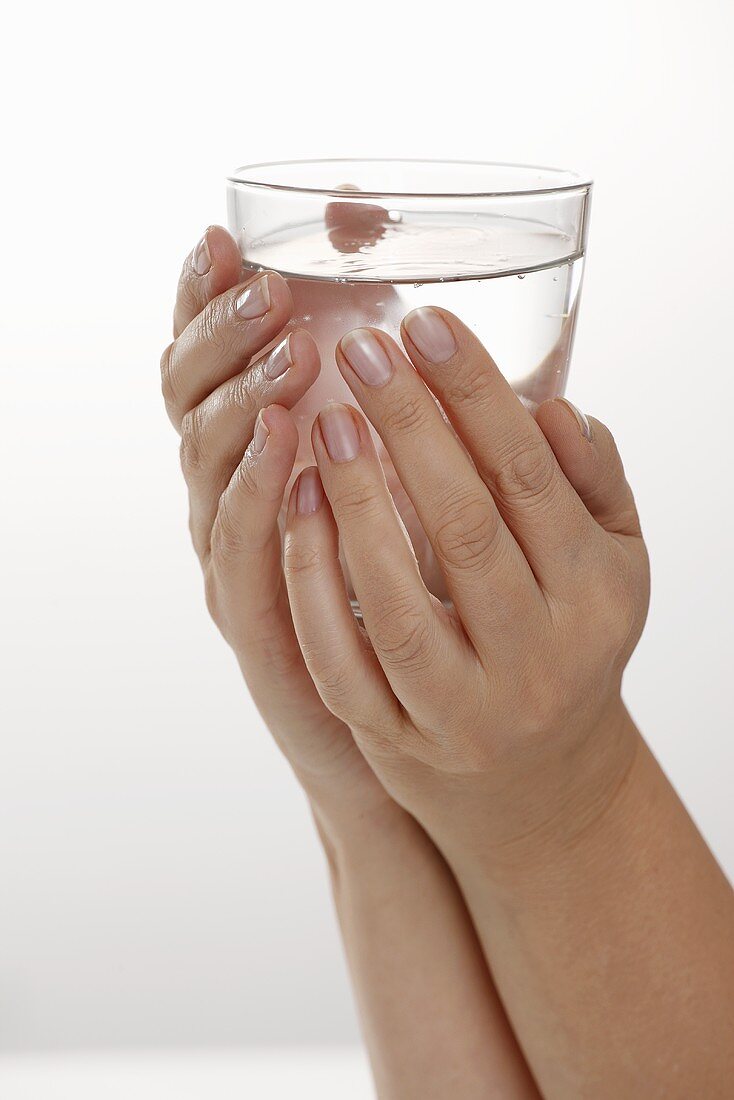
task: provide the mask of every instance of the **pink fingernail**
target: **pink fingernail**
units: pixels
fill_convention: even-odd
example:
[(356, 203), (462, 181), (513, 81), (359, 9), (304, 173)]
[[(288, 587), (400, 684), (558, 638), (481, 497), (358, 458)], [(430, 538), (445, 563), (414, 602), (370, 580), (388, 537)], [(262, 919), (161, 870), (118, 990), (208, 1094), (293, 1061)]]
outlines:
[(359, 436), (355, 422), (350, 411), (345, 405), (333, 404), (324, 409), (319, 415), (319, 421), (326, 448), (331, 459), (336, 462), (344, 462), (353, 460), (359, 452), (360, 448)]
[(382, 345), (373, 333), (366, 329), (357, 329), (347, 334), (341, 341), (341, 348), (349, 364), (361, 380), (368, 386), (381, 386), (389, 380), (393, 373), (393, 367), (390, 359)]
[(296, 509), (299, 514), (304, 515), (315, 513), (319, 509), (324, 498), (324, 491), (318, 471), (316, 467), (309, 467), (302, 472), (298, 481), (296, 500)]
[(424, 358), (432, 364), (442, 364), (449, 360), (458, 350), (452, 330), (440, 314), (431, 307), (421, 307), (409, 313), (403, 322), (411, 340)]
[(235, 308), (237, 313), (244, 319), (255, 319), (264, 315), (270, 307), (270, 295), (267, 276), (263, 276), (255, 282), (249, 285), (237, 299)]
[(290, 352), (290, 333), (267, 357), (264, 367), (264, 374), (268, 379), (273, 380), (283, 375), (293, 364)]
[(583, 436), (587, 441), (591, 441), (592, 437), (591, 426), (589, 421), (583, 412), (574, 405), (571, 401), (564, 397), (560, 397), (555, 400), (563, 403), (573, 415)]
[(252, 446), (254, 454), (259, 454), (263, 451), (269, 435), (269, 430), (263, 419), (262, 410), (258, 415), (255, 426), (253, 437)]
[(193, 258), (193, 267), (197, 274), (201, 276), (205, 275), (211, 269), (211, 259), (205, 234), (198, 243), (194, 249)]

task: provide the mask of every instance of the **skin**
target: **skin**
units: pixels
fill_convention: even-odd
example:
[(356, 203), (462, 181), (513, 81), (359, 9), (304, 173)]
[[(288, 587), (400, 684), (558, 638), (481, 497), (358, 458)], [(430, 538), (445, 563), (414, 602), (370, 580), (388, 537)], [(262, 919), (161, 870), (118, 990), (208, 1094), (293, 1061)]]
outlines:
[[(441, 565), (454, 605), (448, 610), (426, 591), (390, 498), (365, 420), (356, 409), (342, 406), (322, 410), (312, 433), (318, 472), (308, 470), (310, 510), (299, 509), (299, 484), (290, 498), (284, 565), (295, 627), (309, 671), (328, 709), (341, 718), (388, 793), (420, 822), (447, 860), (460, 884), (505, 1008), (543, 1097), (726, 1097), (734, 1077), (734, 899), (727, 882), (625, 709), (621, 694), (622, 673), (642, 630), (648, 606), (648, 560), (632, 495), (609, 430), (560, 399), (544, 402), (532, 417), (474, 336), (453, 314), (435, 310), (406, 318), (401, 332), (407, 355), (385, 334), (371, 329), (343, 338), (337, 354), (339, 369), (386, 447)], [(365, 624), (357, 623), (347, 604), (337, 556), (340, 542)], [(455, 431), (449, 430), (431, 395), (438, 398)]]
[(261, 714), (304, 787), (328, 859), (336, 904), (379, 1097), (424, 1100), (449, 1096), (534, 1100), (539, 1096), (498, 997), (460, 891), (443, 857), (414, 818), (390, 797), (354, 741), (350, 728), (324, 705), (308, 671), (293, 626), (283, 571), (278, 517), (297, 451), (298, 432), (289, 410), (315, 382), (319, 371), (318, 353), (310, 334), (298, 329), (288, 337), (292, 365), (278, 379), (267, 379), (264, 354), (289, 321), (294, 305), (283, 278), (268, 272), (269, 307), (256, 317), (244, 317), (236, 311), (244, 289), (255, 291), (256, 277), (242, 283), (239, 250), (224, 229), (211, 227), (183, 265), (174, 314), (174, 340), (161, 357), (162, 387), (168, 413), (181, 438), (181, 460), (189, 491), (191, 536), (202, 567), (207, 601), (214, 619), (233, 651)]

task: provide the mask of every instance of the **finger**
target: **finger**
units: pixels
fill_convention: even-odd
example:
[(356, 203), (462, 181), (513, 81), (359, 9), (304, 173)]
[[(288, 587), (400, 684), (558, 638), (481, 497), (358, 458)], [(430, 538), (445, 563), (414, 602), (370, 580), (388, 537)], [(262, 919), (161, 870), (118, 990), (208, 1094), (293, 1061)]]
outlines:
[(241, 372), (253, 356), (264, 350), (279, 334), (291, 316), (293, 305), (290, 291), (284, 279), (276, 272), (258, 274), (209, 302), (165, 351), (161, 361), (162, 390), (169, 416), (178, 429), (183, 416), (228, 378)]
[(557, 398), (542, 404), (537, 411), (536, 420), (549, 442), (566, 477), (591, 515), (602, 528), (612, 533), (637, 537), (641, 535), (639, 519), (632, 491), (627, 481), (621, 459), (612, 435), (608, 428), (598, 420), (590, 420), (567, 399)]
[(189, 490), (191, 532), (197, 554), (202, 557), (208, 552), (210, 533), (220, 498), (252, 438), (259, 412), (273, 403), (289, 410), (299, 401), (318, 376), (320, 363), (318, 350), (314, 340), (305, 330), (295, 330), (270, 352), (237, 376), (224, 383), (199, 405), (184, 416), (181, 425), (181, 464)]
[(284, 569), (295, 630), (309, 672), (323, 701), (330, 711), (354, 729), (386, 732), (401, 722), (399, 705), (371, 648), (352, 611), (339, 558), (339, 535), (317, 469), (309, 466), (300, 475), (290, 494), (284, 546)]
[(369, 637), (392, 688), (404, 705), (416, 716), (429, 715), (436, 691), (448, 691), (448, 681), (441, 682), (457, 655), (457, 637), (449, 637), (448, 613), (425, 589), (409, 542), (396, 512), (365, 421), (354, 408), (334, 404), (322, 411), (313, 426), (312, 442), (324, 488), (336, 521), (349, 573)]
[(173, 332), (175, 338), (199, 314), (209, 301), (232, 287), (241, 280), (242, 261), (238, 247), (232, 237), (224, 228), (215, 225), (209, 227), (184, 262), (179, 280), (174, 311)]
[(439, 400), (470, 453), (479, 472), (492, 493), (500, 511), (522, 549), (542, 588), (563, 593), (575, 586), (580, 565), (579, 548), (590, 529), (590, 518), (562, 471), (544, 435), (475, 335), (449, 311), (425, 306), (409, 314), (403, 322), (402, 333), (408, 355)]
[(414, 507), (443, 572), (451, 596), (466, 629), (478, 649), (485, 649), (496, 628), (517, 616), (519, 605), (529, 599), (543, 600), (529, 566), (500, 515), (492, 497), (457, 438), (446, 423), (432, 395), (394, 341), (378, 330), (360, 329), (347, 334), (337, 347), (337, 362), (344, 377), (386, 446), (399, 478)]
[(207, 567), (225, 584), (228, 606), (219, 610), (232, 625), (232, 632), (236, 635), (241, 628), (236, 624), (244, 624), (245, 635), (228, 639), (236, 650), (251, 639), (251, 631), (273, 608), (282, 581), (280, 535), (277, 522), (286, 485), (292, 470), (298, 443), (298, 431), (291, 414), (276, 404), (262, 411), (259, 415), (251, 441), (220, 499), (212, 529)]
[[(293, 627), (281, 563), (281, 543), (278, 523), (285, 487), (291, 474), (299, 434), (291, 414), (275, 404), (262, 411), (252, 441), (223, 494), (212, 531), (211, 551), (204, 565), (208, 607), (236, 654), (256, 705), (271, 715), (276, 735), (295, 766), (300, 752), (297, 739), (286, 744), (288, 731), (307, 720), (319, 734), (320, 741), (327, 737), (322, 705), (306, 669)], [(291, 678), (307, 685), (294, 694), (286, 689), (273, 699), (272, 688), (274, 674), (287, 686)], [(314, 748), (312, 743), (305, 753), (306, 763), (313, 762)], [(341, 739), (347, 732), (339, 728), (334, 735)]]

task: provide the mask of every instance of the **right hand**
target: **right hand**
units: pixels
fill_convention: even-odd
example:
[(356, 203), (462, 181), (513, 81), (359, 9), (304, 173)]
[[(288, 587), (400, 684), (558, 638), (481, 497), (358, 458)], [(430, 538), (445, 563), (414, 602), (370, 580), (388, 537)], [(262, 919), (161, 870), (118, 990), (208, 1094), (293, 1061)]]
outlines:
[[(191, 536), (204, 573), (207, 602), (212, 617), (236, 655), (256, 705), (312, 800), (341, 812), (353, 810), (356, 797), (362, 809), (393, 804), (360, 754), (347, 727), (325, 708), (308, 673), (293, 628), (282, 568), (278, 518), (296, 455), (299, 433), (289, 409), (302, 398), (320, 373), (319, 353), (311, 335), (297, 328), (271, 351), (263, 353), (284, 330), (294, 308), (287, 282), (276, 272), (259, 273), (242, 282), (241, 258), (235, 242), (225, 229), (211, 226), (183, 264), (174, 313), (174, 338), (161, 359), (162, 389), (169, 416), (181, 437), (181, 463), (189, 491)], [(283, 371), (272, 379), (274, 365)]]

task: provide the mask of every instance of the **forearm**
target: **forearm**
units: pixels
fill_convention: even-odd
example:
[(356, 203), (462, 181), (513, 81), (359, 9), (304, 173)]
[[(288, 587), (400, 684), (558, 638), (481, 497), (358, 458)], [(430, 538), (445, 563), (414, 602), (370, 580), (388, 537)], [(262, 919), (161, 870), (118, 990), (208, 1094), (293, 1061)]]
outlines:
[(576, 1096), (645, 1098), (706, 1096), (712, 1100), (729, 1095), (734, 1074), (734, 898), (728, 883), (654, 758), (631, 726), (636, 748), (632, 762), (601, 812), (577, 833), (571, 826), (528, 835), (508, 860), (490, 849), (456, 852), (454, 866), (515, 1031), (546, 1099)]
[(315, 807), (314, 814), (330, 865), (334, 896), (364, 1034), (381, 1100), (443, 1100), (450, 1095), (466, 1100), (538, 1100), (539, 1096), (502, 1008), (458, 888), (445, 862), (417, 823), (394, 803), (390, 808), (353, 820), (345, 828)]

